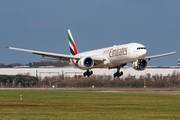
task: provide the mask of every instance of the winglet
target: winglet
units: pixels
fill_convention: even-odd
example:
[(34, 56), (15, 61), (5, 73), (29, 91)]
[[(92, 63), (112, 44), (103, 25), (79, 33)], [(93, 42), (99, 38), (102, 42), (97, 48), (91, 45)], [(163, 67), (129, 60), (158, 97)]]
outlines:
[(4, 46), (4, 47), (9, 49), (9, 46)]

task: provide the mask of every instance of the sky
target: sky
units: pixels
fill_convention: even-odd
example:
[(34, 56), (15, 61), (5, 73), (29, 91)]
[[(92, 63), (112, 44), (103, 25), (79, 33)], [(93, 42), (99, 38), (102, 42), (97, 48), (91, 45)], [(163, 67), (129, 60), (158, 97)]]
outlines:
[(74, 38), (79, 51), (80, 52), (127, 43), (134, 42), (140, 43), (146, 46), (149, 56), (173, 51), (177, 51), (177, 54), (170, 56), (152, 59), (148, 63), (149, 66), (175, 66), (180, 56), (180, 0), (0, 0), (0, 63), (8, 64), (17, 62), (22, 64), (41, 61), (41, 57), (33, 54), (19, 51), (15, 51), (4, 48), (3, 46), (11, 46), (36, 50), (66, 54), (70, 54), (69, 49), (67, 35), (67, 29), (71, 29), (72, 34)]

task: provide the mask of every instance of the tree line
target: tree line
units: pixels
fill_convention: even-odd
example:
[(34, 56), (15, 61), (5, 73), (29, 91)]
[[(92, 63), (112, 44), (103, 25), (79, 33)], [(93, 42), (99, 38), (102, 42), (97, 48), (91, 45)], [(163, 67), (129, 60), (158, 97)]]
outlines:
[(26, 75), (0, 75), (0, 85), (1, 89), (3, 87), (9, 87), (9, 88), (13, 87), (11, 88), (16, 87), (14, 88), (19, 87), (31, 87), (36, 86), (38, 82), (38, 78), (32, 76)]
[(175, 71), (171, 74), (169, 74), (165, 76), (157, 74), (156, 75), (146, 74), (145, 76), (141, 76), (138, 78), (129, 74), (127, 77), (121, 78), (113, 78), (112, 76), (108, 75), (95, 75), (91, 76), (93, 77), (85, 78), (80, 75), (76, 75), (72, 77), (70, 77), (62, 75), (50, 77), (41, 78), (37, 78), (32, 76), (26, 75), (0, 75), (0, 87), (24, 87), (24, 88), (28, 87), (47, 88), (53, 87), (57, 88), (61, 88), (82, 87), (93, 87), (91, 86), (100, 87), (117, 87), (122, 88), (126, 87), (141, 88), (145, 86), (147, 87), (156, 88), (162, 88), (175, 87), (179, 88), (180, 86), (180, 77), (179, 79), (180, 74)]

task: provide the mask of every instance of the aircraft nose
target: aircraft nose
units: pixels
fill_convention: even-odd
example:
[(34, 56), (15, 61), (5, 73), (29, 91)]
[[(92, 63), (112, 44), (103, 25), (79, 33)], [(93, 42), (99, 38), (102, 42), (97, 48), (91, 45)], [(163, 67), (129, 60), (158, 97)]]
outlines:
[(145, 49), (143, 50), (142, 51), (142, 57), (145, 58), (147, 54), (147, 50)]
[(138, 51), (137, 57), (140, 59), (144, 59), (146, 57), (147, 51), (146, 49), (142, 49), (139, 53)]
[(146, 57), (147, 53), (147, 49), (145, 49), (145, 53), (144, 53)]

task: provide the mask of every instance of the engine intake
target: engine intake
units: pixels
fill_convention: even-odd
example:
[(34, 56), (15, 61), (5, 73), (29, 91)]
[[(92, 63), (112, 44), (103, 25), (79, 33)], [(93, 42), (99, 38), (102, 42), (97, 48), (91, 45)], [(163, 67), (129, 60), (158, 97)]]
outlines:
[(94, 60), (90, 57), (84, 57), (82, 58), (76, 62), (76, 64), (80, 69), (87, 70), (93, 67), (94, 65)]
[(144, 70), (147, 66), (147, 61), (143, 59), (139, 60), (136, 61), (135, 63), (134, 61), (132, 65), (134, 69), (139, 71)]

